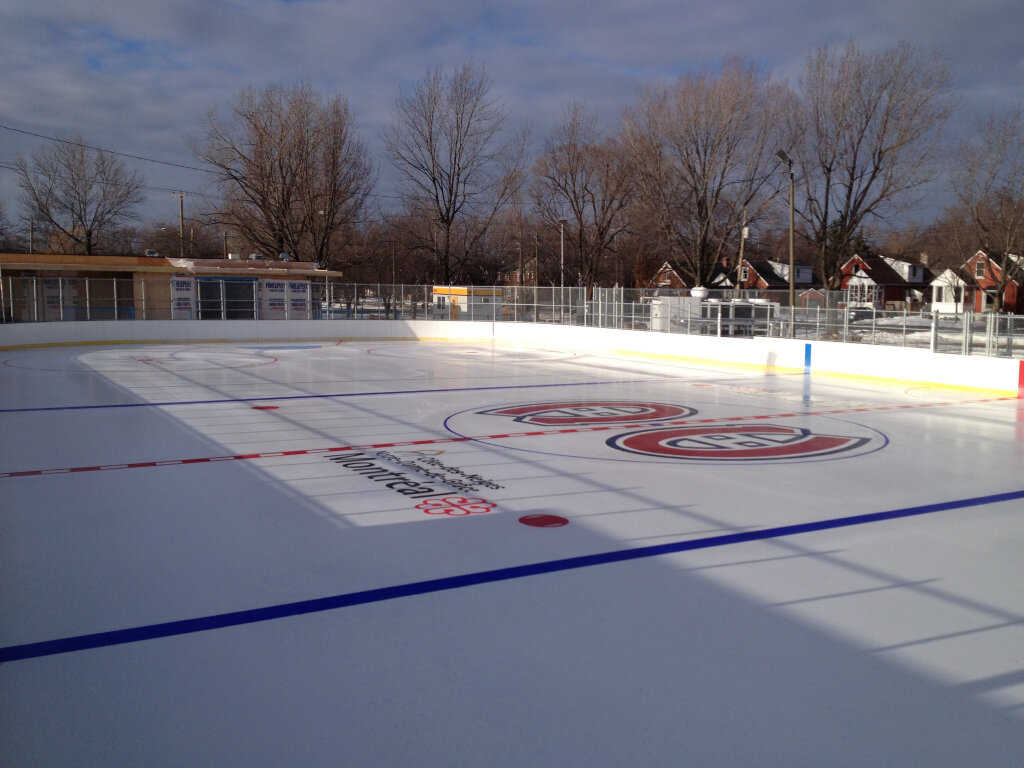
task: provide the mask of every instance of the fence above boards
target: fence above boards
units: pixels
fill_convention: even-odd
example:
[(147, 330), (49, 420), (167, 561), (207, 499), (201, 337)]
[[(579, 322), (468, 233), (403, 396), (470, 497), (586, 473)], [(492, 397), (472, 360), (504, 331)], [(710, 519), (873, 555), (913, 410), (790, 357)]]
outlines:
[(336, 283), (303, 279), (197, 277), (176, 275), (168, 279), (127, 279), (67, 277), (25, 277), (5, 275), (0, 281), (0, 320), (5, 323), (66, 322), (109, 320), (377, 320), (391, 319), (536, 323), (740, 338), (768, 337), (921, 348), (941, 353), (1024, 358), (1024, 316), (986, 313), (946, 313), (908, 307), (883, 309), (872, 306), (852, 306), (846, 291), (807, 293), (791, 308), (786, 291), (710, 291), (700, 297), (686, 290), (520, 286), (445, 286)]

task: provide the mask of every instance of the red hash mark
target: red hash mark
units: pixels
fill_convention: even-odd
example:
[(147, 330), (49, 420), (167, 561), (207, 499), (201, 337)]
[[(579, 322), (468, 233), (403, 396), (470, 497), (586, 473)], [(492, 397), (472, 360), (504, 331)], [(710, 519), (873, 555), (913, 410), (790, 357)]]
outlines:
[(416, 508), (427, 514), (432, 514), (454, 516), (467, 516), (473, 514), (480, 514), (489, 512), (495, 508), (495, 504), (480, 498), (470, 498), (458, 496), (447, 496), (449, 497), (434, 498), (425, 500), (416, 505)]

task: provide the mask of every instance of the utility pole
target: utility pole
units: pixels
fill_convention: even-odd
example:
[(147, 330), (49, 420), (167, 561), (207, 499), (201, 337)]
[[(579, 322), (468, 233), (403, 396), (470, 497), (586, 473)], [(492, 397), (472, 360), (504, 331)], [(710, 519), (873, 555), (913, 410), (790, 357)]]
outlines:
[(736, 276), (735, 297), (740, 298), (741, 286), (742, 267), (744, 258), (744, 244), (748, 235), (748, 231), (745, 207), (742, 212), (741, 219), (740, 237), (738, 261), (736, 269)]
[(563, 217), (559, 219), (560, 233), (560, 297), (559, 295), (561, 321), (564, 322), (565, 303), (564, 284), (564, 229), (567, 219)]
[(789, 291), (788, 297), (790, 306), (789, 327), (789, 337), (795, 337), (795, 273), (794, 250), (794, 182), (793, 159), (783, 150), (779, 150), (776, 154), (779, 159), (788, 164), (789, 178)]
[(171, 194), (179, 200), (179, 230), (180, 258), (184, 259), (184, 235), (183, 224), (184, 220), (183, 211), (183, 202), (188, 193), (180, 192), (176, 192)]

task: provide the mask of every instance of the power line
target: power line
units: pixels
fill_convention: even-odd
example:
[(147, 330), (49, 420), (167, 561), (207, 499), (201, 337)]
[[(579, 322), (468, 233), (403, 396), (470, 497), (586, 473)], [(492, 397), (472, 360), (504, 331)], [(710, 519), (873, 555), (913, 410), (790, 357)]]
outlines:
[(1, 129), (46, 140), (84, 148), (113, 155), (162, 165), (216, 175), (216, 171), (210, 169), (193, 166), (110, 150), (100, 148), (79, 142), (59, 138), (37, 133), (0, 124)]
[[(183, 192), (200, 197), (205, 193), (179, 188), (181, 187), (169, 188), (139, 184), (139, 188), (154, 192), (165, 192), (170, 193)], [(19, 172), (15, 165), (0, 161), (0, 170), (7, 170), (13, 172)], [(115, 182), (88, 178), (84, 180), (90, 183), (97, 183), (105, 185), (116, 185)]]

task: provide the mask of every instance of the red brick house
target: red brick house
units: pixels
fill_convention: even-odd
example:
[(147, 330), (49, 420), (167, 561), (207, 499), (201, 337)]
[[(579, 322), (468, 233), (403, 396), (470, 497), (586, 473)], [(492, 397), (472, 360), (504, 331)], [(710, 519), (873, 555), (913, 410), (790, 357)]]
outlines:
[(684, 281), (675, 269), (666, 261), (652, 278), (650, 282), (651, 287), (673, 289), (677, 290), (687, 287)]

